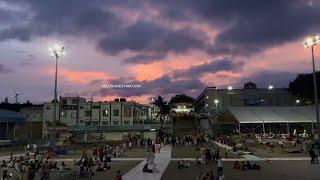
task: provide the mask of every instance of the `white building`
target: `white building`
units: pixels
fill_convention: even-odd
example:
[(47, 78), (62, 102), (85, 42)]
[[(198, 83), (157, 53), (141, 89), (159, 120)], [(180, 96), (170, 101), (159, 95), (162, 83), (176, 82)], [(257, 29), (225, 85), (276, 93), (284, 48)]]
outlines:
[[(98, 133), (105, 138), (102, 139), (116, 140), (120, 139), (125, 134), (142, 134), (148, 137), (155, 137), (154, 127), (158, 127), (155, 125), (145, 124), (146, 120), (148, 122), (154, 118), (150, 115), (151, 107), (147, 105), (143, 105), (133, 101), (127, 101), (123, 98), (117, 99), (113, 101), (106, 101), (92, 102), (80, 97), (60, 97), (59, 103), (57, 103), (56, 120), (56, 130), (63, 127), (69, 127), (69, 130), (78, 133), (85, 133), (88, 137), (87, 133), (97, 134)], [(54, 103), (45, 103), (43, 109), (43, 118), (45, 125), (52, 124), (53, 120)], [(44, 134), (50, 134), (50, 127), (43, 129), (48, 129)], [(108, 139), (104, 137), (108, 135)]]
[[(127, 101), (123, 98), (114, 100), (110, 102), (104, 101), (95, 102), (87, 101), (83, 98), (79, 97), (60, 97), (60, 103), (57, 103), (57, 124), (63, 124), (68, 126), (81, 125), (93, 125), (97, 126), (102, 125), (120, 125), (141, 124), (150, 118), (149, 113), (149, 109), (146, 105), (142, 105), (132, 101)], [(53, 122), (53, 115), (54, 103), (44, 103), (43, 116), (45, 122)]]

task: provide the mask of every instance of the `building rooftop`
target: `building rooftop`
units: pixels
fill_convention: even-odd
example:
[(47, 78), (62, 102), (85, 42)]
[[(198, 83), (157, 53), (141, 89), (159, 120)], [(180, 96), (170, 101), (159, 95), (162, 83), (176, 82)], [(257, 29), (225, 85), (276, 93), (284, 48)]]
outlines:
[(20, 122), (18, 123), (26, 122), (26, 118), (21, 114), (17, 112), (8, 110), (0, 109), (0, 122)]

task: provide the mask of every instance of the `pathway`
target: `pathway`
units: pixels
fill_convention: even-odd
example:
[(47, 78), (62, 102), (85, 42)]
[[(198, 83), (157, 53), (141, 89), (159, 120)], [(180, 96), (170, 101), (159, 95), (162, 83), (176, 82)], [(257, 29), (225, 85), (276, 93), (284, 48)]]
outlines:
[(148, 173), (142, 172), (143, 167), (146, 163), (146, 161), (145, 160), (132, 169), (127, 173), (123, 176), (123, 180), (130, 180), (134, 179), (143, 180), (160, 180), (162, 175), (166, 169), (171, 159), (171, 145), (167, 145), (164, 149), (161, 150), (160, 154), (156, 154), (155, 160), (156, 166), (156, 171), (152, 173)]

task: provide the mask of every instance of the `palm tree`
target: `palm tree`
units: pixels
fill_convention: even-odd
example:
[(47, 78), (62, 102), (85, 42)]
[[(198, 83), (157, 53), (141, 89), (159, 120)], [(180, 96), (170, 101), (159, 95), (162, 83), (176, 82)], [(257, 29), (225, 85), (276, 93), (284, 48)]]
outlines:
[(154, 105), (160, 109), (160, 114), (159, 112), (160, 118), (160, 122), (163, 123), (163, 117), (168, 114), (169, 114), (169, 112), (170, 110), (168, 105), (166, 101), (163, 100), (165, 99), (161, 96), (157, 96), (159, 97), (154, 101)]

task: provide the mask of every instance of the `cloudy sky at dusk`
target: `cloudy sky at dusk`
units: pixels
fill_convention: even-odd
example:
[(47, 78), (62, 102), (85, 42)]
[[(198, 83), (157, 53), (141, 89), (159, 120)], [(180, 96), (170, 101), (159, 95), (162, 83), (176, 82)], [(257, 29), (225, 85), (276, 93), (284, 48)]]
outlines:
[[(285, 87), (299, 73), (311, 72), (311, 50), (303, 48), (302, 42), (307, 35), (320, 32), (320, 1), (316, 0), (215, 0), (132, 0), (128, 1), (109, 0), (0, 0), (0, 6), (0, 92), (1, 102), (7, 95), (12, 102), (15, 89), (23, 94), (20, 101), (29, 99), (33, 102), (42, 102), (52, 99), (54, 84), (54, 60), (48, 55), (48, 47), (56, 42), (60, 42), (65, 46), (66, 55), (59, 60), (58, 95), (77, 95), (88, 97), (93, 96), (95, 100), (108, 100), (117, 97), (126, 97), (131, 100), (146, 102), (150, 96), (161, 95), (167, 97), (181, 92), (196, 97), (207, 85), (225, 89), (229, 84), (240, 89), (245, 81), (254, 81), (262, 88), (272, 83), (275, 87)], [(141, 88), (112, 89), (100, 87), (104, 84), (140, 84)], [(318, 46), (315, 50), (318, 70), (320, 67), (320, 50)]]

